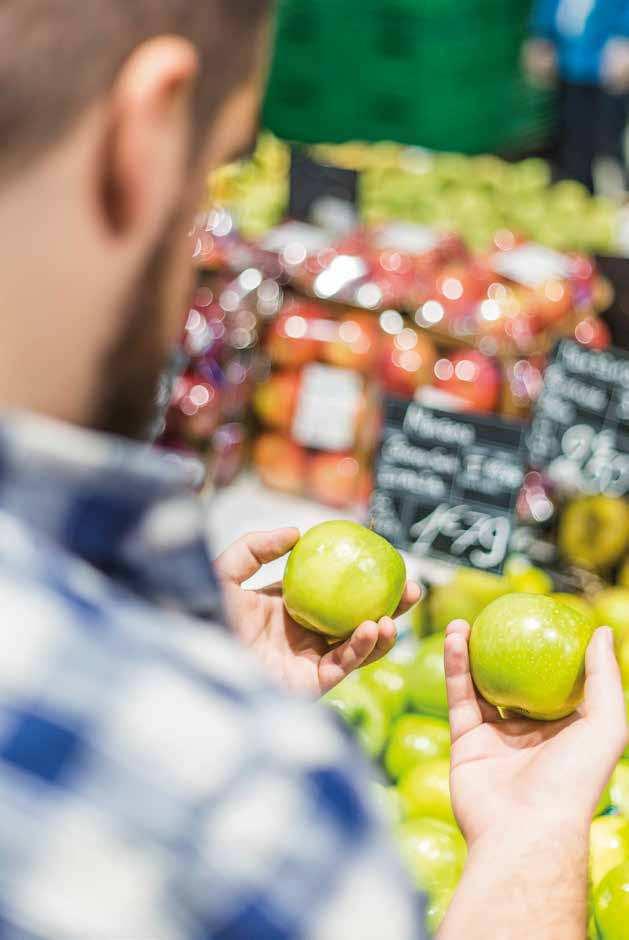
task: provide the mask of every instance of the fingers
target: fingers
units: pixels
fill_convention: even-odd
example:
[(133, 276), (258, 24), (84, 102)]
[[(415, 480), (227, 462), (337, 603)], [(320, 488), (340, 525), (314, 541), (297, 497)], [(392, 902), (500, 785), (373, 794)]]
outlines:
[[(452, 743), (483, 723), (486, 719), (471, 676), (469, 660), (469, 644), (470, 626), (465, 621), (459, 620), (449, 624), (446, 632), (445, 651), (445, 667), (451, 736)], [(489, 705), (485, 706), (493, 713), (493, 709)]]
[(394, 644), (397, 636), (395, 625), (391, 618), (383, 618), (379, 623), (368, 621), (360, 625), (347, 640), (324, 655), (319, 666), (319, 678), (322, 694), (328, 691), (357, 669), (377, 660), (388, 653)]
[(614, 652), (613, 632), (609, 627), (603, 627), (595, 631), (586, 653), (586, 673), (584, 711), (588, 723), (595, 725), (597, 732), (601, 733), (613, 752), (618, 752), (618, 759), (627, 743), (627, 723), (624, 698), (618, 664)]
[(368, 665), (384, 657), (391, 651), (397, 640), (397, 629), (394, 621), (390, 618), (382, 618), (379, 622), (379, 634), (377, 642), (372, 652), (362, 665)]
[(250, 533), (242, 537), (228, 548), (215, 562), (215, 570), (220, 580), (240, 584), (252, 577), (262, 566), (281, 557), (293, 548), (300, 536), (299, 530), (291, 527), (271, 531)]
[(422, 596), (422, 589), (418, 584), (412, 581), (408, 581), (405, 586), (404, 592), (399, 605), (393, 616), (396, 617), (400, 616), (405, 613), (416, 604), (419, 602)]

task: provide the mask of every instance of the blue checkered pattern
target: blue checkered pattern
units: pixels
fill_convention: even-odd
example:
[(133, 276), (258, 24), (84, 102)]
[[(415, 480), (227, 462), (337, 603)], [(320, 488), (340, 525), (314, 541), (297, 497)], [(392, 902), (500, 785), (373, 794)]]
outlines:
[(252, 661), (219, 625), (221, 602), (210, 568), (199, 507), (188, 493), (184, 472), (154, 452), (41, 419), (23, 416), (0, 422), (0, 858), (0, 940), (348, 940), (420, 940), (424, 907), (409, 889), (383, 831), (365, 801), (365, 780), (360, 758), (322, 710), (307, 703), (283, 698), (267, 684)]

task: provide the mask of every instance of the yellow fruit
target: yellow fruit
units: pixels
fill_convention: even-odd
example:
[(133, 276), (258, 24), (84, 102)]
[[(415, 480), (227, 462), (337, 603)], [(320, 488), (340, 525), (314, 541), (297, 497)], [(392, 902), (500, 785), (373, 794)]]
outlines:
[(608, 569), (617, 563), (626, 550), (629, 527), (629, 512), (625, 500), (603, 495), (581, 497), (569, 504), (563, 513), (559, 524), (558, 543), (562, 556), (570, 563), (588, 570), (598, 571)]

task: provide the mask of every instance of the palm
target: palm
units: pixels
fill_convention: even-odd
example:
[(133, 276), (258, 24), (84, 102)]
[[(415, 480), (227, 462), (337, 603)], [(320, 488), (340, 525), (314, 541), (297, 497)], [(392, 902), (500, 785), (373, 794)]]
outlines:
[[(623, 695), (610, 632), (599, 631), (587, 650), (585, 700), (579, 711), (560, 721), (540, 722), (516, 718), (503, 721), (495, 709), (478, 696), (471, 678), (468, 645), (470, 626), (457, 620), (447, 630), (445, 663), (452, 739), (451, 784), (453, 807), (464, 834), (472, 842), (491, 828), (506, 827), (514, 817), (531, 818), (530, 809), (539, 816), (551, 815), (566, 802), (567, 791), (578, 782), (580, 791), (586, 794), (581, 810), (584, 818), (594, 813), (596, 802), (622, 750), (626, 736)], [(591, 759), (598, 752), (599, 760)]]
[[(225, 552), (217, 562), (217, 570), (223, 584), (226, 605), (232, 627), (243, 644), (253, 650), (271, 675), (292, 691), (313, 695), (324, 694), (352, 671), (385, 655), (396, 640), (395, 626), (391, 618), (382, 618), (379, 623), (368, 621), (360, 625), (348, 639), (332, 647), (326, 638), (303, 628), (290, 617), (284, 606), (280, 584), (260, 591), (245, 590), (241, 585), (258, 571), (262, 565), (283, 556), (296, 542), (300, 532), (292, 528), (269, 533), (259, 533), (246, 536)], [(420, 593), (416, 585), (407, 585), (399, 613), (417, 601)]]
[(515, 811), (535, 809), (541, 797), (543, 801), (558, 794), (565, 786), (564, 754), (567, 760), (575, 745), (580, 718), (574, 716), (559, 722), (543, 723), (516, 719), (503, 721), (496, 715), (495, 719), (487, 720), (455, 741), (452, 751), (452, 786), (454, 809), (466, 832), (474, 839), (504, 813), (506, 818)]
[(287, 612), (279, 590), (247, 591), (237, 588), (227, 590), (227, 598), (236, 632), (243, 643), (254, 651), (269, 673), (292, 691), (319, 694), (325, 690), (325, 657), (330, 655), (330, 647), (325, 638), (304, 629), (293, 620)]

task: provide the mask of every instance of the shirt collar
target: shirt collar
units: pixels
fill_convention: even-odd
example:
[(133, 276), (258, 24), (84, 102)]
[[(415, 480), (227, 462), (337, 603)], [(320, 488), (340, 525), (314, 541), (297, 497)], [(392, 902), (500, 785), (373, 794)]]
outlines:
[(201, 616), (217, 616), (220, 606), (217, 586), (211, 570), (202, 507), (192, 488), (194, 476), (189, 464), (174, 461), (168, 452), (30, 414), (11, 414), (0, 420), (0, 508), (19, 519), (36, 535), (77, 556), (144, 597)]

